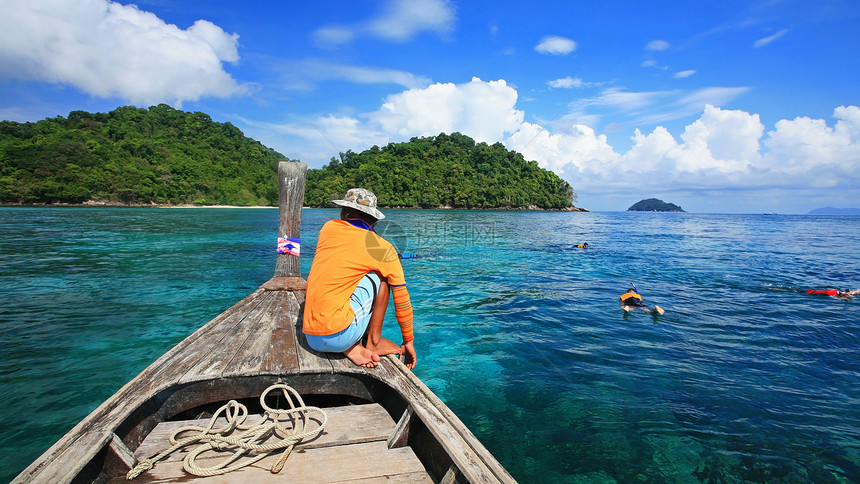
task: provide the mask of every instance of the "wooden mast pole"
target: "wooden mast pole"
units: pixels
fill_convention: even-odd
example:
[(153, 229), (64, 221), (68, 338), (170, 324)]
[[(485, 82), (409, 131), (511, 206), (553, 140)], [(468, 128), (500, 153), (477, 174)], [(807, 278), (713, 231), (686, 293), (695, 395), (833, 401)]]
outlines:
[[(307, 165), (301, 162), (280, 161), (278, 169), (279, 187), (279, 215), (278, 238), (300, 239), (302, 211), (304, 196)], [(300, 256), (289, 253), (278, 253), (274, 277), (279, 278), (283, 277), (300, 278)]]

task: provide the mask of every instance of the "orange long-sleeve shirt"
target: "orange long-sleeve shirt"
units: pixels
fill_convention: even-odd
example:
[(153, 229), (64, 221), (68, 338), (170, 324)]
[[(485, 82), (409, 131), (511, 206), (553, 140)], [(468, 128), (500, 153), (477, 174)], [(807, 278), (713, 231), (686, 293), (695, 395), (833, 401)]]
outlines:
[(333, 220), (326, 223), (320, 231), (315, 255), (308, 278), (303, 323), (303, 333), (315, 335), (331, 335), (344, 329), (354, 320), (354, 314), (350, 307), (350, 298), (361, 278), (369, 272), (375, 271), (385, 278), (392, 289), (396, 318), (400, 327), (404, 342), (413, 340), (413, 313), (402, 266), (395, 248), (386, 240), (372, 231), (357, 227), (344, 220)]

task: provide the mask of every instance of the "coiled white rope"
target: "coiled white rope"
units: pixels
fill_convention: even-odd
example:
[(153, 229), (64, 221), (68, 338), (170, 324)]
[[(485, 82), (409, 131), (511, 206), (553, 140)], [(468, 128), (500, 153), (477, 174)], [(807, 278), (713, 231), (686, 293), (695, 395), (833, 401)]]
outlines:
[[(248, 414), (245, 406), (233, 400), (224, 405), (212, 416), (207, 427), (185, 426), (175, 431), (170, 438), (171, 447), (150, 458), (141, 460), (126, 476), (129, 481), (154, 467), (155, 463), (177, 450), (186, 446), (199, 443), (183, 460), (183, 467), (187, 473), (203, 477), (222, 474), (248, 466), (264, 458), (274, 451), (284, 449), (283, 453), (271, 469), (272, 473), (279, 473), (295, 445), (303, 439), (317, 435), (322, 432), (327, 422), (327, 415), (321, 408), (305, 405), (300, 395), (292, 388), (285, 384), (275, 384), (265, 390), (259, 399), (264, 412), (264, 418), (256, 425), (243, 425)], [(196, 462), (197, 457), (209, 450), (232, 452), (229, 457), (212, 467), (199, 467)], [(268, 406), (264, 400), (270, 391), (281, 389), (290, 409), (275, 409)], [(312, 421), (310, 417), (311, 412), (320, 414), (319, 425), (307, 430)], [(218, 419), (222, 414), (227, 418), (227, 426), (214, 428)], [(273, 435), (281, 439), (269, 444), (262, 444)], [(196, 434), (180, 439), (176, 438), (184, 432), (196, 432)], [(285, 428), (283, 424), (288, 422), (292, 423), (291, 429)], [(242, 431), (236, 435), (231, 435), (235, 430)], [(242, 460), (245, 455), (253, 456)]]

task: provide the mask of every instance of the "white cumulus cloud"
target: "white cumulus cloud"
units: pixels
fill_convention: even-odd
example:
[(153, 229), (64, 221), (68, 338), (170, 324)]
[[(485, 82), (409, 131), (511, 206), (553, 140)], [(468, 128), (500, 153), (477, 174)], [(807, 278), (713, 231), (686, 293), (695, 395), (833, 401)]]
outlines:
[(477, 141), (494, 142), (502, 139), (505, 135), (518, 129), (523, 119), (523, 112), (516, 109), (517, 92), (503, 80), (486, 82), (474, 77), (471, 82), (462, 84), (444, 83), (433, 84), (424, 89), (412, 89), (388, 97), (380, 109), (368, 115), (371, 125), (398, 138), (416, 136), (432, 136), (444, 132), (458, 132), (468, 135)]
[(678, 147), (671, 158), (676, 170), (689, 173), (719, 173), (748, 172), (751, 166), (759, 160), (759, 141), (764, 131), (758, 115), (751, 115), (742, 111), (723, 110), (710, 105), (706, 105), (702, 116), (687, 127), (681, 137), (684, 143)]
[(0, 3), (0, 71), (0, 75), (30, 81), (39, 81), (73, 86), (91, 95), (101, 97), (118, 97), (134, 104), (156, 104), (160, 102), (172, 102), (178, 105), (187, 100), (196, 100), (205, 96), (227, 97), (249, 92), (249, 86), (237, 83), (224, 69), (223, 63), (238, 62), (238, 35), (227, 33), (211, 22), (200, 20), (184, 30), (134, 6), (101, 0), (6, 0)]
[(764, 127), (761, 122), (758, 114), (752, 114), (739, 110), (725, 110), (707, 104), (701, 117), (686, 128), (685, 133), (681, 136), (683, 140), (693, 139), (700, 140), (707, 149), (714, 161), (714, 167), (723, 171), (747, 170), (760, 161), (760, 146), (759, 141), (764, 131)]
[(626, 153), (619, 153), (607, 143), (604, 135), (598, 135), (588, 126), (577, 125), (574, 133), (538, 135), (524, 146), (518, 132), (507, 141), (510, 147), (522, 150), (538, 161), (542, 167), (549, 168), (566, 177), (575, 186), (598, 192), (614, 192), (642, 186), (645, 180), (651, 190), (673, 190), (680, 186), (722, 189), (742, 183), (761, 159), (759, 141), (764, 130), (758, 116), (739, 111), (724, 110), (708, 105), (699, 119), (687, 126), (679, 143), (665, 127), (659, 126), (647, 135), (636, 129), (632, 146)]
[(505, 142), (509, 149), (520, 151), (526, 159), (538, 161), (540, 166), (572, 179), (581, 180), (583, 171), (605, 176), (607, 166), (617, 163), (619, 157), (607, 142), (605, 135), (597, 135), (593, 129), (585, 125), (575, 125), (565, 133), (551, 133), (540, 125), (525, 122)]
[(782, 178), (791, 177), (802, 177), (817, 186), (838, 186), (846, 184), (858, 187), (858, 169), (860, 169), (860, 106), (841, 106), (834, 109), (834, 118), (838, 119), (833, 127), (828, 126), (825, 120), (806, 117), (798, 117), (792, 120), (781, 120), (776, 123), (774, 130), (768, 132), (768, 137), (764, 143), (770, 151), (764, 158), (769, 169)]
[(569, 54), (575, 50), (577, 46), (576, 42), (568, 38), (550, 35), (548, 36), (544, 36), (534, 49), (541, 54), (556, 55), (565, 55)]

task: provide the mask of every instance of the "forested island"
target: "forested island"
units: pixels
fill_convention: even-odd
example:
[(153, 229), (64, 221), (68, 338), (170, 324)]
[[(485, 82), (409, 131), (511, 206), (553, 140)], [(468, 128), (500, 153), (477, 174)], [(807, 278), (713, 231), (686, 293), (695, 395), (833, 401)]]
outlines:
[(572, 206), (576, 197), (570, 185), (552, 172), (539, 167), (535, 161), (526, 161), (520, 153), (507, 150), (502, 143), (489, 144), (476, 142), (471, 138), (456, 132), (429, 137), (413, 138), (408, 142), (390, 143), (382, 148), (375, 146), (360, 153), (348, 151), (322, 168), (308, 171), (305, 203), (312, 206), (324, 206), (332, 199), (341, 197), (349, 187), (365, 187), (376, 194), (382, 207), (439, 208), (526, 208), (579, 210)]
[(627, 211), (641, 211), (664, 212), (685, 212), (680, 206), (654, 198), (650, 198), (639, 201), (627, 209)]
[[(161, 103), (148, 109), (125, 106), (107, 113), (71, 112), (67, 118), (60, 116), (33, 123), (0, 121), (0, 204), (220, 205), (277, 205), (277, 163), (288, 158), (248, 137), (230, 123), (217, 123), (204, 113), (181, 111)], [(576, 196), (568, 183), (499, 143), (488, 145), (458, 133), (418, 138), (356, 153), (347, 150), (322, 168), (308, 170), (305, 203), (310, 206), (327, 207), (332, 199), (341, 198), (349, 187), (365, 187), (377, 194), (381, 207), (572, 209)]]
[(273, 205), (277, 203), (277, 164), (284, 156), (247, 137), (232, 124), (213, 122), (208, 114), (185, 112), (163, 104), (149, 108), (122, 107), (107, 113), (71, 112), (67, 118), (59, 116), (34, 123), (0, 122), (0, 203), (79, 203), (90, 201), (131, 204)]

